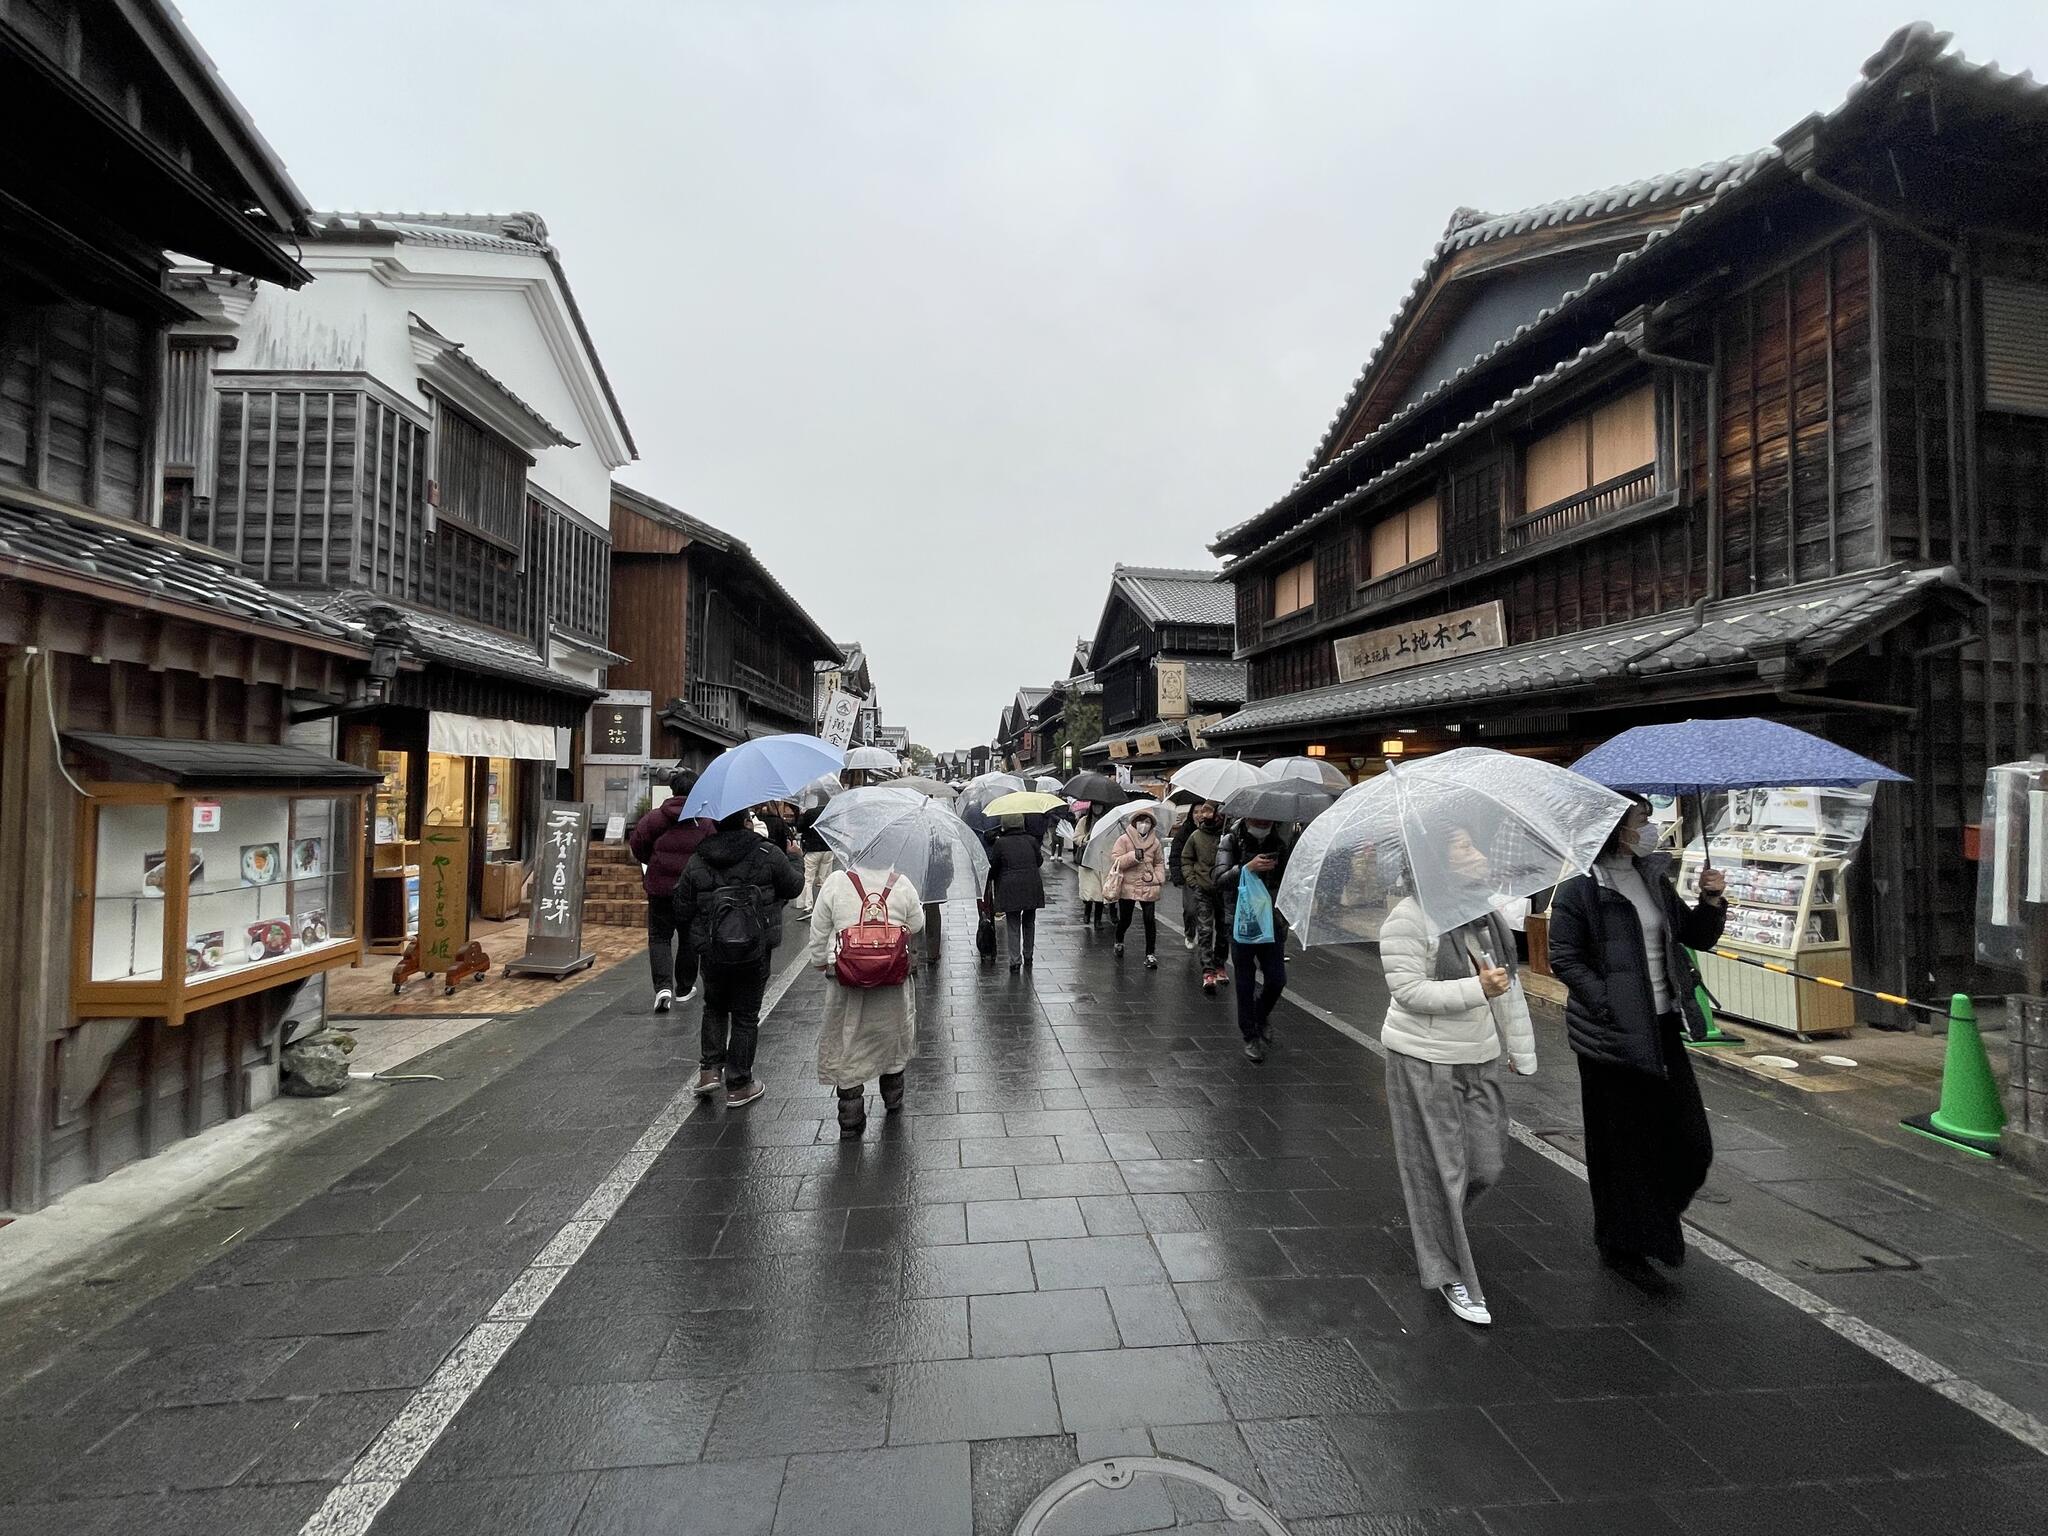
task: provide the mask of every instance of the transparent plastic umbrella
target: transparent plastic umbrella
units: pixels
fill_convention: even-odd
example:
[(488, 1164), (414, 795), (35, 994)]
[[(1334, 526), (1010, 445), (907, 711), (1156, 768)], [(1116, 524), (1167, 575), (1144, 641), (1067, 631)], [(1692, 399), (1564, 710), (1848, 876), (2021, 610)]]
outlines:
[(1031, 788), (1038, 792), (1059, 795), (1065, 794), (1062, 780), (1050, 775), (1039, 775), (1033, 780)]
[(933, 902), (979, 894), (986, 879), (989, 861), (976, 836), (946, 804), (915, 789), (878, 787), (848, 790), (835, 798), (818, 819), (814, 829), (842, 863), (855, 868), (897, 870), (916, 887), (922, 901)]
[(970, 827), (978, 832), (986, 829), (989, 824), (983, 812), (989, 802), (1005, 794), (1025, 791), (1026, 786), (1023, 780), (1014, 775), (991, 772), (970, 779), (962, 788), (953, 808)]
[(913, 789), (932, 797), (940, 799), (950, 804), (958, 794), (957, 787), (926, 777), (912, 776), (893, 779), (872, 787)]
[(1301, 756), (1293, 756), (1274, 759), (1263, 765), (1259, 771), (1269, 782), (1296, 779), (1324, 785), (1340, 794), (1352, 787), (1350, 779), (1338, 768), (1326, 759)]
[(800, 809), (821, 808), (844, 789), (844, 785), (836, 772), (816, 778), (796, 792), (795, 800)]
[(1222, 801), (1236, 790), (1262, 782), (1262, 773), (1253, 765), (1232, 759), (1206, 758), (1185, 764), (1174, 772), (1170, 781), (1174, 791), (1188, 793), (1201, 800)]
[(1403, 765), (1350, 789), (1302, 833), (1291, 854), (1276, 902), (1304, 946), (1376, 939), (1387, 912), (1405, 896), (1415, 896), (1430, 930), (1441, 934), (1483, 916), (1504, 902), (1531, 894), (1588, 868), (1629, 804), (1623, 797), (1565, 768), (1485, 748), (1462, 748)]
[(887, 748), (867, 746), (850, 749), (845, 755), (845, 769), (857, 771), (874, 771), (895, 773), (900, 770), (901, 765), (895, 753)]
[(1154, 817), (1157, 836), (1164, 842), (1170, 838), (1174, 819), (1173, 807), (1154, 800), (1135, 800), (1103, 811), (1093, 825), (1082, 858), (1083, 865), (1099, 873), (1108, 872), (1110, 855), (1116, 840), (1126, 829), (1126, 823), (1138, 813), (1149, 813)]

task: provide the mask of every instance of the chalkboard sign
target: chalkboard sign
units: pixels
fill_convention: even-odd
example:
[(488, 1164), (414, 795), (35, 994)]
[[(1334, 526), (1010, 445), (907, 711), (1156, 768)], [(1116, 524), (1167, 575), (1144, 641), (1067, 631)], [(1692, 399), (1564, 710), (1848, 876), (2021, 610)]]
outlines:
[(533, 974), (562, 977), (591, 966), (595, 954), (582, 948), (585, 869), (589, 842), (590, 812), (586, 803), (545, 802), (542, 808), (527, 945), (524, 955), (506, 965), (506, 974)]

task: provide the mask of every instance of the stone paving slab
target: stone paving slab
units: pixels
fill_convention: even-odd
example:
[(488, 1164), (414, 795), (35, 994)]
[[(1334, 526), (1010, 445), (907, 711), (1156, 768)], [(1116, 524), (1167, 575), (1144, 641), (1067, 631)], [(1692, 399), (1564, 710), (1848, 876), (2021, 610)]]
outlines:
[[(907, 1110), (843, 1144), (811, 1071), (820, 980), (798, 980), (767, 1023), (760, 1065), (770, 1096), (738, 1112), (706, 1103), (685, 1119), (377, 1518), (375, 1532), (1006, 1531), (1039, 1488), (1092, 1455), (1176, 1454), (1230, 1475), (1302, 1532), (2037, 1530), (2045, 1463), (2027, 1447), (1703, 1256), (1646, 1289), (1599, 1267), (1582, 1183), (1521, 1146), (1474, 1226), (1498, 1326), (1473, 1331), (1417, 1286), (1388, 1142), (1379, 1061), (1353, 1040), (1285, 1008), (1267, 1066), (1243, 1061), (1226, 999), (1205, 999), (1166, 933), (1156, 973), (1081, 930), (1070, 898), (1046, 912), (1029, 976), (984, 967), (963, 942), (919, 981), (921, 1030)], [(629, 977), (613, 976), (592, 1019), (0, 1400), (0, 1530), (297, 1532), (355, 1460), (639, 1142), (694, 1069), (695, 1011), (656, 1020)], [(1120, 1513), (1213, 1529), (1214, 1500), (1148, 1483)]]

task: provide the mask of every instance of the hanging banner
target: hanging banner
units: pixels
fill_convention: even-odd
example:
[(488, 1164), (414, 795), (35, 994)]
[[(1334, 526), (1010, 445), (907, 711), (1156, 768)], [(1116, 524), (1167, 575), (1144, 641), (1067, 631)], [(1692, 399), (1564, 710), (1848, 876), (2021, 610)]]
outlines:
[(867, 700), (842, 688), (831, 692), (826, 702), (824, 718), (820, 726), (819, 735), (831, 745), (844, 750), (850, 745), (856, 724)]
[(1187, 690), (1187, 666), (1185, 662), (1173, 661), (1159, 661), (1155, 663), (1157, 702), (1157, 717), (1163, 720), (1178, 719), (1186, 716), (1189, 708)]
[(1190, 717), (1187, 722), (1187, 729), (1190, 746), (1198, 754), (1206, 749), (1205, 732), (1223, 720), (1225, 716), (1219, 712), (1205, 715)]
[(461, 823), (429, 823), (423, 828), (420, 855), (420, 970), (431, 975), (447, 971), (469, 941), (467, 872), (471, 829)]
[(585, 804), (546, 802), (543, 806), (535, 864), (534, 893), (525, 953), (505, 967), (506, 974), (533, 974), (562, 977), (591, 966), (596, 957), (582, 946), (585, 869), (589, 842), (590, 808)]
[(1504, 648), (1506, 642), (1503, 604), (1497, 600), (1449, 613), (1344, 637), (1332, 642), (1338, 681), (1350, 682), (1431, 663)]
[(1120, 738), (1111, 742), (1108, 749), (1111, 760), (1121, 760), (1127, 758), (1131, 755), (1131, 745), (1128, 738)]

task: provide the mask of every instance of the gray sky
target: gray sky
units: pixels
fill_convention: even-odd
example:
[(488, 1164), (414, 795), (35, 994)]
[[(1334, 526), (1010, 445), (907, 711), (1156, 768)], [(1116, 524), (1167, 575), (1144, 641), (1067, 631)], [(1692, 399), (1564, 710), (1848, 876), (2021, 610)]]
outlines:
[[(725, 4), (381, 0), (318, 7), (272, 0), (178, 0), (195, 31), (316, 206), (542, 213), (563, 256), (644, 457), (620, 478), (747, 539), (831, 634), (866, 642), (888, 719), (939, 751), (988, 739), (1014, 687), (1063, 674), (1073, 637), (1093, 632), (1113, 562), (1200, 565), (1213, 532), (1268, 504), (1292, 481), (1457, 204), (1499, 212), (1750, 149), (1841, 99), (1861, 63), (1911, 11), (1831, 0), (1647, 4), (1112, 3), (729, 0)], [(1972, 56), (2048, 72), (2048, 7), (2037, 0), (1951, 0), (1934, 19)]]

